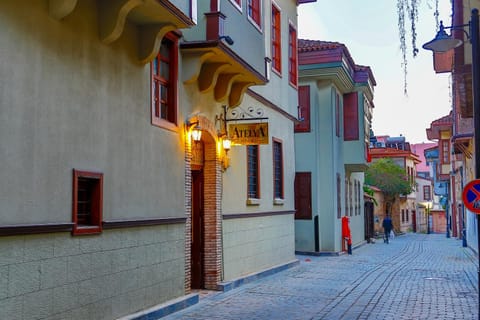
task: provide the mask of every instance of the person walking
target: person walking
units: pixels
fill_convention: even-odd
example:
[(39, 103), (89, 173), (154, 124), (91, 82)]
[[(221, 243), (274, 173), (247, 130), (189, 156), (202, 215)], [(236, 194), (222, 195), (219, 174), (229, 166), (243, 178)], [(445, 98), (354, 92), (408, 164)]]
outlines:
[(389, 237), (393, 226), (392, 221), (389, 215), (386, 215), (386, 216), (383, 221), (382, 225), (384, 229), (384, 242), (389, 243)]

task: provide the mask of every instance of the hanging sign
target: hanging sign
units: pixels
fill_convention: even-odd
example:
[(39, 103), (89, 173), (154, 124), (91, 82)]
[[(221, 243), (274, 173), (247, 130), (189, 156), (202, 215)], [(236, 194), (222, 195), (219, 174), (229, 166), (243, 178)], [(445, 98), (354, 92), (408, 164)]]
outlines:
[(228, 132), (229, 134), (229, 138), (233, 144), (244, 145), (250, 145), (269, 144), (268, 123), (244, 123), (242, 124), (229, 124), (229, 128)]
[(471, 181), (464, 187), (462, 195), (463, 201), (466, 208), (472, 212), (478, 214), (480, 214), (480, 179), (476, 179)]

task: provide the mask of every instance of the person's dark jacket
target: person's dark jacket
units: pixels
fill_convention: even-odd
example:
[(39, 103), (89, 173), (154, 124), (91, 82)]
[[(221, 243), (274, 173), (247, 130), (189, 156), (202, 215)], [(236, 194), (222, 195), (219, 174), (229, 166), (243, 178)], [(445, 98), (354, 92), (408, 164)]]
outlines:
[(390, 217), (385, 217), (383, 221), (382, 225), (385, 231), (386, 232), (390, 232), (392, 230), (393, 224), (392, 226), (392, 221)]

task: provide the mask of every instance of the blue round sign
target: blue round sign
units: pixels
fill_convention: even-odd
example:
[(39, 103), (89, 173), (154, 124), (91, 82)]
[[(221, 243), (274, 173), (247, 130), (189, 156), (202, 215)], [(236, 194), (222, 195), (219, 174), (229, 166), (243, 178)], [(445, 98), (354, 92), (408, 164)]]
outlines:
[(467, 209), (474, 213), (479, 214), (480, 214), (480, 179), (476, 179), (471, 181), (464, 187), (462, 195), (463, 201)]

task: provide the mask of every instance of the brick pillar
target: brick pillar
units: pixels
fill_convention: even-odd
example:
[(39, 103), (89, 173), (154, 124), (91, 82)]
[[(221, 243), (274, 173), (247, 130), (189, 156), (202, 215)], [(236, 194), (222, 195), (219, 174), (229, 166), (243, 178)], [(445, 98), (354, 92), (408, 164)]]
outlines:
[(205, 150), (204, 175), (204, 229), (205, 234), (204, 245), (204, 264), (205, 278), (204, 280), (205, 288), (215, 290), (218, 284), (221, 280), (222, 257), (221, 236), (221, 199), (222, 177), (220, 161), (217, 156), (216, 145), (215, 140), (210, 143), (205, 143)]
[[(222, 243), (221, 239), (222, 233), (221, 227), (222, 223), (221, 214), (222, 174), (220, 157), (217, 154), (217, 142), (215, 138), (216, 134), (215, 126), (204, 117), (198, 117), (200, 124), (204, 131), (202, 138), (204, 145), (204, 162), (203, 166), (204, 192), (204, 222), (203, 220), (204, 228), (204, 287), (208, 289), (217, 290), (217, 284), (222, 280)], [(191, 252), (192, 204), (191, 153), (191, 144), (190, 139), (186, 139), (185, 144), (185, 212), (187, 218), (185, 228), (185, 289), (186, 293), (191, 293)]]
[(191, 218), (192, 208), (191, 204), (192, 198), (191, 189), (192, 189), (191, 166), (191, 143), (190, 139), (185, 139), (185, 216), (187, 217), (185, 225), (185, 293), (188, 294), (191, 292), (191, 232), (192, 222)]

